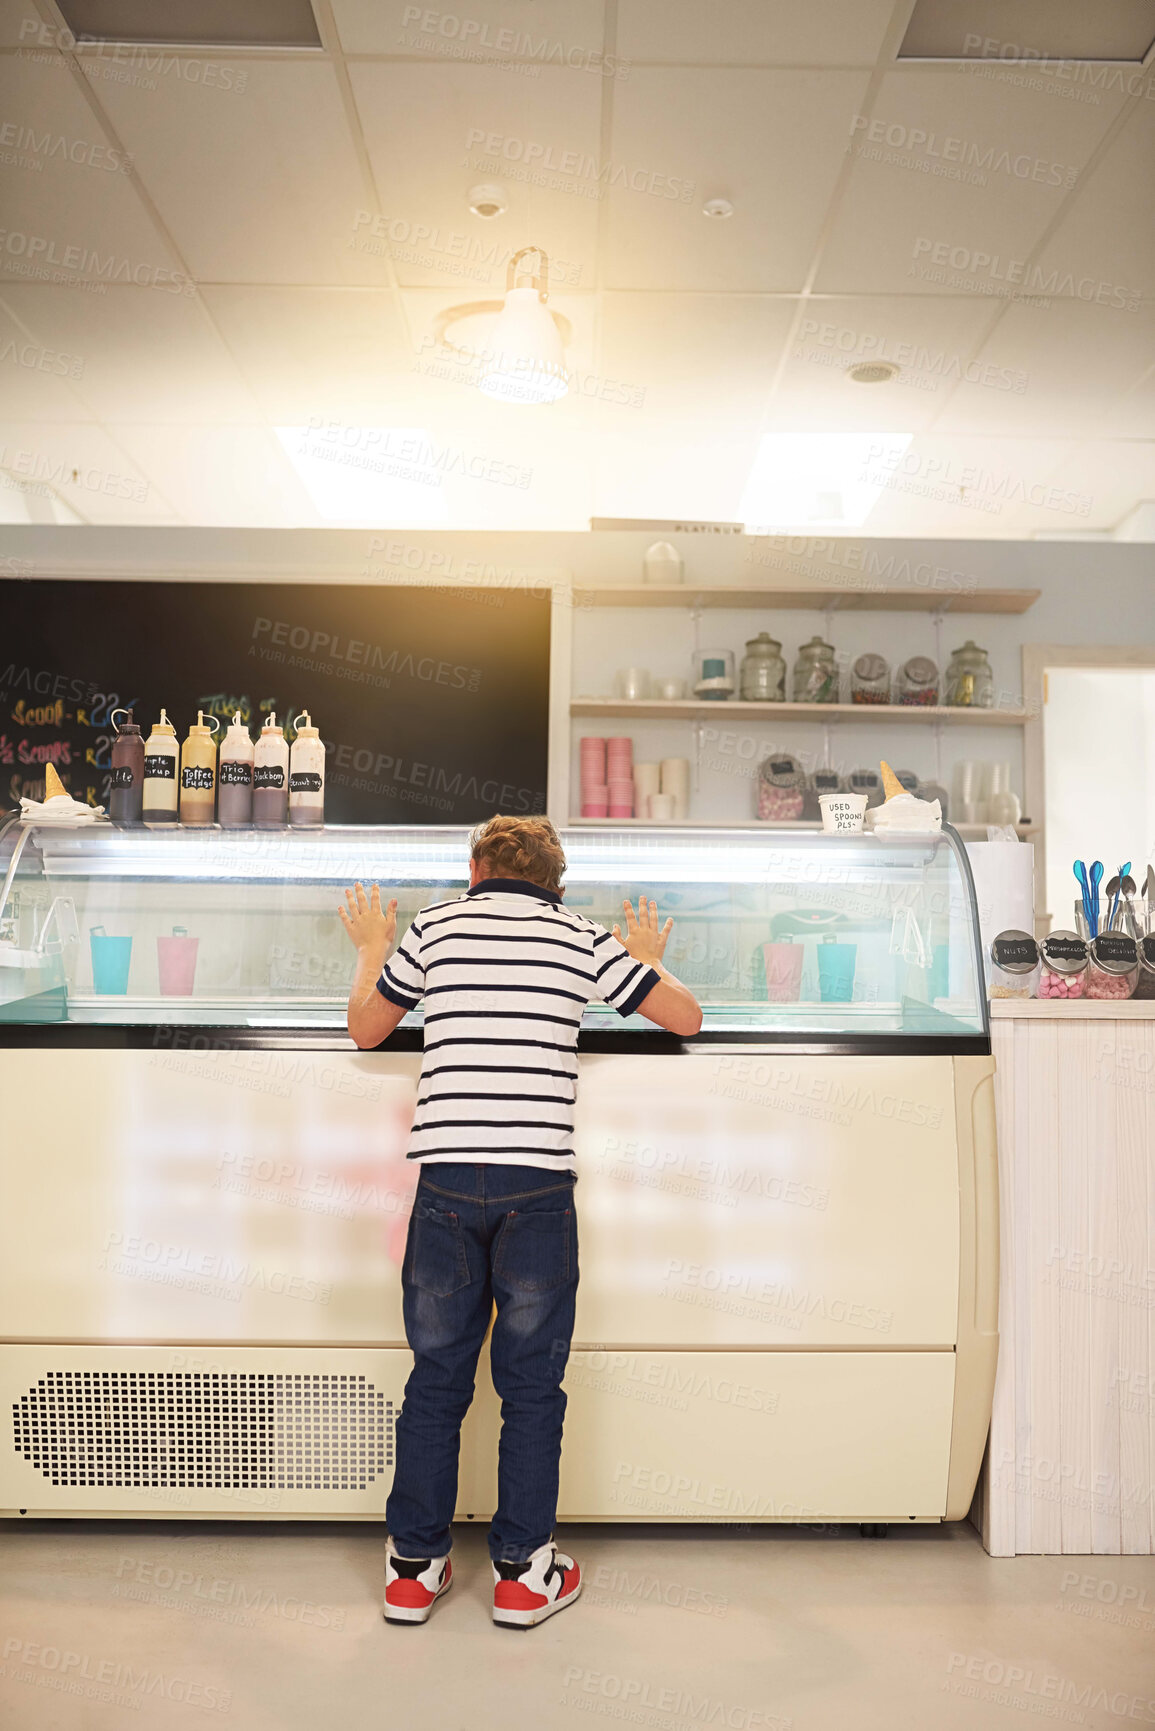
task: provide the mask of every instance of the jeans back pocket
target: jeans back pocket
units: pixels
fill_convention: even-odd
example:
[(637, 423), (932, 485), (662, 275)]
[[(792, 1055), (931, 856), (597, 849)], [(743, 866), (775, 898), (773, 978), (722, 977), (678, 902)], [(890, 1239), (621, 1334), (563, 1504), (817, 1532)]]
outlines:
[(576, 1227), (572, 1209), (522, 1213), (513, 1211), (506, 1216), (497, 1244), (493, 1265), (494, 1277), (511, 1290), (539, 1292), (562, 1286), (576, 1274)]
[(415, 1203), (410, 1226), (409, 1277), (414, 1285), (439, 1297), (448, 1297), (469, 1284), (470, 1276), (464, 1235), (460, 1219), (456, 1213), (425, 1201), (419, 1197)]

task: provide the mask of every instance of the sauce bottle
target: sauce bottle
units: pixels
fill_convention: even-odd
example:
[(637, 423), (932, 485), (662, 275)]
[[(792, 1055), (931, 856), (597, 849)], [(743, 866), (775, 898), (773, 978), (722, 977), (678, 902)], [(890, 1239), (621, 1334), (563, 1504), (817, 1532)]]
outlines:
[(282, 729), (277, 725), (275, 712), (270, 712), (255, 746), (253, 780), (253, 823), (257, 828), (282, 828), (287, 822), (289, 748)]
[(188, 826), (204, 826), (213, 824), (215, 800), (217, 749), (213, 733), (219, 726), (218, 718), (211, 716), (207, 725), (199, 709), (197, 722), (191, 726), (181, 751), (180, 822)]
[(289, 797), (289, 821), (291, 826), (318, 826), (323, 824), (325, 756), (325, 747), (308, 712), (303, 712), (294, 721), (295, 739), (290, 752)]
[[(111, 772), (109, 806), (109, 815), (114, 824), (137, 825), (142, 821), (143, 798), (144, 744), (139, 727), (134, 723), (132, 710), (120, 708), (112, 711), (111, 721), (117, 733), (111, 751)], [(116, 714), (124, 714), (128, 719), (118, 728), (115, 721)]]
[(178, 817), (178, 781), (177, 770), (179, 751), (174, 728), (168, 719), (166, 710), (161, 708), (159, 721), (155, 723), (144, 747), (143, 770), (143, 820), (146, 826), (158, 826), (176, 822)]
[(245, 827), (252, 823), (253, 764), (254, 752), (251, 738), (238, 710), (220, 745), (218, 819), (222, 827)]

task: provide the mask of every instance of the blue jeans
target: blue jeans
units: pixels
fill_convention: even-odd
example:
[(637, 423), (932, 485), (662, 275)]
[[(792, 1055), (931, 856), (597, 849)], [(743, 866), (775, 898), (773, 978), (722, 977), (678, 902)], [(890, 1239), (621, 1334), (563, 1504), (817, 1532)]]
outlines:
[(446, 1163), (423, 1167), (415, 1197), (402, 1273), (404, 1323), (414, 1360), (396, 1430), (396, 1467), (385, 1515), (396, 1552), (413, 1559), (447, 1554), (457, 1496), (460, 1427), (472, 1400), (478, 1355), (496, 1304), (490, 1352), (491, 1376), (503, 1410), (498, 1463), (498, 1506), (488, 1538), (493, 1560), (523, 1563), (553, 1535), (558, 1495), (559, 1465), (566, 1396), (561, 1387), (572, 1336), (579, 1273), (573, 1173), (517, 1165)]

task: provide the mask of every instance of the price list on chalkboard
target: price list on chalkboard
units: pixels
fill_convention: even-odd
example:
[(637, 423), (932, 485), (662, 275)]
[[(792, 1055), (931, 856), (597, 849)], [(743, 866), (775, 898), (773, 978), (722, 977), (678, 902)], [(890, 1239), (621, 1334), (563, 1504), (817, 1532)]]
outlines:
[(200, 709), (226, 727), (238, 713), (254, 737), (273, 713), (291, 742), (295, 716), (309, 710), (326, 746), (325, 816), (332, 823), (468, 824), (497, 812), (529, 813), (546, 809), (551, 598), (537, 589), (466, 590), (392, 585), (3, 580), (0, 591), (0, 812), (44, 793), (45, 765), (52, 763), (72, 796), (108, 807), (116, 711), (129, 708), (146, 739), (163, 706), (182, 741)]

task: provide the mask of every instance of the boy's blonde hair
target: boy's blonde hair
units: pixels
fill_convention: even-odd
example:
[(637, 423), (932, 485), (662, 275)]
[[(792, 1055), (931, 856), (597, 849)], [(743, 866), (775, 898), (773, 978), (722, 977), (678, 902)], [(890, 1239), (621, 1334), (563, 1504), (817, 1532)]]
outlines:
[(555, 828), (548, 818), (538, 816), (522, 817), (496, 815), (475, 828), (471, 835), (471, 856), (483, 869), (484, 875), (500, 878), (520, 878), (552, 891), (559, 891), (566, 866), (566, 860)]

